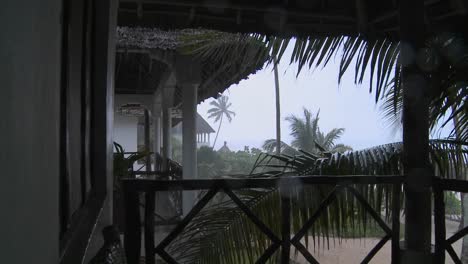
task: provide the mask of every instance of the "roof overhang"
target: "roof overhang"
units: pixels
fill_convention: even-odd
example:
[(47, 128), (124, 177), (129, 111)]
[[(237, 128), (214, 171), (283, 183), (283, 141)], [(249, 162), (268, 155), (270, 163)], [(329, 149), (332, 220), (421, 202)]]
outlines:
[[(344, 35), (354, 35), (358, 34), (399, 39), (399, 0), (288, 0), (284, 1), (274, 0), (260, 0), (256, 1), (236, 0), (214, 0), (210, 1), (192, 0), (120, 0), (118, 24), (122, 26), (137, 26), (156, 27), (166, 29), (196, 28), (200, 27), (220, 30), (230, 32), (257, 33), (268, 35), (291, 36)], [(468, 5), (468, 0), (425, 0), (426, 25), (431, 32), (454, 31), (467, 33), (466, 20)]]

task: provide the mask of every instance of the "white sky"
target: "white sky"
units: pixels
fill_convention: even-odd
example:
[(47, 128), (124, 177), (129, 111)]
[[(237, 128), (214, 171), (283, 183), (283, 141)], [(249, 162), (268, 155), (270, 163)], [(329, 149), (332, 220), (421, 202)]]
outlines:
[[(370, 94), (367, 81), (357, 87), (354, 83), (353, 63), (339, 86), (337, 80), (339, 59), (330, 62), (326, 68), (304, 69), (296, 79), (297, 65), (288, 65), (292, 49), (288, 49), (285, 54), (279, 67), (281, 111), (282, 122), (281, 126), (282, 140), (289, 144), (292, 139), (288, 122), (283, 119), (292, 114), (303, 116), (302, 112), (303, 106), (315, 113), (320, 109), (320, 118), (319, 125), (322, 131), (327, 132), (333, 128), (345, 128), (345, 133), (338, 142), (350, 145), (355, 150), (396, 141), (401, 141), (401, 132), (396, 131), (382, 118), (383, 114), (375, 103), (375, 96)], [(271, 65), (236, 85), (231, 86), (224, 94), (228, 96), (232, 106), (232, 110), (237, 113), (230, 124), (224, 119), (215, 148), (220, 148), (226, 140), (231, 150), (241, 150), (246, 146), (260, 148), (266, 139), (275, 138), (275, 109), (274, 76)], [(207, 119), (207, 111), (210, 107), (209, 103), (212, 98), (198, 105), (198, 111), (212, 126), (215, 130), (219, 127), (211, 119)], [(212, 144), (216, 134), (211, 134)]]

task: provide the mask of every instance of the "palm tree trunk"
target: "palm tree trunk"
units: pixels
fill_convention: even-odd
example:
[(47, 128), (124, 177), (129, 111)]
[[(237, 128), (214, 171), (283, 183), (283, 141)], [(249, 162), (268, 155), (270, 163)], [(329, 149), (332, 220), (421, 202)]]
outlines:
[(219, 123), (219, 126), (215, 137), (212, 149), (214, 149), (218, 136), (221, 126), (223, 120), (223, 116), (222, 115)]
[(276, 57), (273, 58), (274, 62), (274, 66), (275, 86), (276, 106), (276, 154), (279, 155), (281, 154), (281, 129), (280, 125), (281, 121), (280, 110), (280, 94), (278, 70), (278, 63)]

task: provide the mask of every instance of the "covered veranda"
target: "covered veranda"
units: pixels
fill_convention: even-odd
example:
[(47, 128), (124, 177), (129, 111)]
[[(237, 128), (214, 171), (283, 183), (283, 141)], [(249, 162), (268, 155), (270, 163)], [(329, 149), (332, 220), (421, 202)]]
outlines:
[[(346, 36), (359, 36), (365, 41), (380, 39), (401, 43), (400, 61), (402, 66), (403, 112), (404, 176), (352, 176), (332, 177), (322, 176), (291, 178), (281, 182), (280, 188), (285, 188), (297, 181), (307, 184), (333, 184), (347, 188), (346, 184), (393, 184), (397, 194), (403, 185), (406, 212), (405, 239), (401, 245), (396, 231), (399, 227), (395, 220), (392, 227), (380, 223), (388, 234), (363, 261), (368, 262), (385, 242), (392, 240), (392, 263), (443, 263), (446, 249), (450, 253), (450, 241), (446, 240), (443, 221), (437, 215), (443, 208), (442, 191), (447, 190), (466, 192), (468, 188), (467, 182), (437, 179), (429, 166), (429, 110), (428, 99), (430, 88), (417, 57), (424, 52), (424, 42), (428, 35), (449, 31), (467, 36), (466, 20), (468, 3), (462, 0), (444, 1), (394, 1), (374, 2), (362, 0), (348, 1), (265, 1), (255, 4), (238, 1), (223, 2), (173, 1), (156, 1), (120, 1), (118, 22), (120, 26), (142, 26), (174, 30), (184, 28), (200, 27), (232, 32), (254, 33), (266, 36), (312, 38), (341, 35)], [(195, 116), (184, 115), (184, 179), (176, 181), (152, 180), (128, 180), (124, 182), (127, 193), (127, 206), (131, 208), (138, 192), (145, 193), (153, 202), (154, 192), (172, 189), (189, 190), (209, 190), (194, 208), (190, 211), (169, 236), (158, 245), (154, 246), (154, 225), (145, 225), (145, 249), (147, 263), (154, 263), (154, 253), (169, 263), (178, 263), (164, 249), (216, 193), (222, 191), (229, 195), (244, 212), (273, 242), (256, 263), (265, 263), (276, 250), (281, 250), (282, 263), (288, 263), (291, 246), (296, 247), (310, 263), (315, 263), (314, 257), (302, 246), (300, 241), (306, 231), (314, 222), (313, 217), (297, 234), (290, 234), (290, 217), (283, 217), (281, 238), (274, 234), (240, 201), (232, 191), (238, 189), (278, 186), (280, 179), (220, 180), (196, 180), (196, 158), (194, 154), (196, 138), (193, 122)], [(182, 84), (182, 107), (184, 113), (195, 113), (194, 109), (199, 75), (184, 67), (175, 65), (176, 73)], [(136, 263), (140, 255), (139, 243), (140, 221), (135, 214), (127, 214), (126, 250), (129, 263)], [(434, 193), (435, 198), (436, 228), (435, 250), (431, 245), (431, 197)], [(151, 213), (155, 208), (155, 203), (146, 203), (145, 223), (152, 222)], [(282, 200), (282, 213), (289, 215), (288, 200)], [(164, 58), (167, 52), (160, 52), (153, 55)], [(163, 127), (168, 127), (163, 108)], [(378, 216), (369, 208), (370, 214), (378, 220)], [(464, 228), (458, 238), (467, 233)], [(357, 199), (366, 204), (360, 197), (356, 194)], [(328, 200), (323, 203), (325, 208)]]

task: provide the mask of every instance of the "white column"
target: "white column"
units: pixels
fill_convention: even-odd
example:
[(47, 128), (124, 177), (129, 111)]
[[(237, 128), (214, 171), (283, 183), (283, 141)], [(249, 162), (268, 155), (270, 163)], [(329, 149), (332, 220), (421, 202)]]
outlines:
[(161, 169), (157, 167), (160, 165), (156, 163), (156, 155), (161, 153), (161, 122), (162, 106), (161, 93), (158, 93), (154, 95), (153, 109), (152, 112), (153, 113), (152, 118), (153, 126), (154, 130), (153, 139), (153, 150), (155, 154), (154, 157), (154, 163), (155, 165), (154, 170), (158, 170)]
[[(183, 138), (183, 156), (182, 160), (183, 164), (183, 179), (197, 179), (197, 130), (196, 125), (197, 103), (197, 84), (185, 84), (182, 86), (183, 92), (183, 100), (182, 104), (183, 116), (183, 124), (182, 128)], [(189, 191), (191, 192), (185, 192), (183, 196), (183, 211), (184, 215), (190, 211), (196, 200), (196, 192)]]
[(183, 173), (183, 179), (193, 179), (197, 178), (197, 130), (196, 125), (197, 103), (197, 90), (198, 84), (185, 84), (182, 86), (183, 92), (183, 100), (182, 104), (183, 116), (183, 160), (182, 158), (184, 168)]
[(176, 88), (171, 86), (166, 86), (163, 90), (164, 96), (163, 94), (164, 99), (162, 102), (162, 132), (163, 144), (162, 148), (163, 164), (163, 170), (167, 170), (167, 163), (166, 161), (172, 157), (171, 135), (172, 119), (171, 115), (172, 107), (172, 100), (170, 100), (170, 93)]

